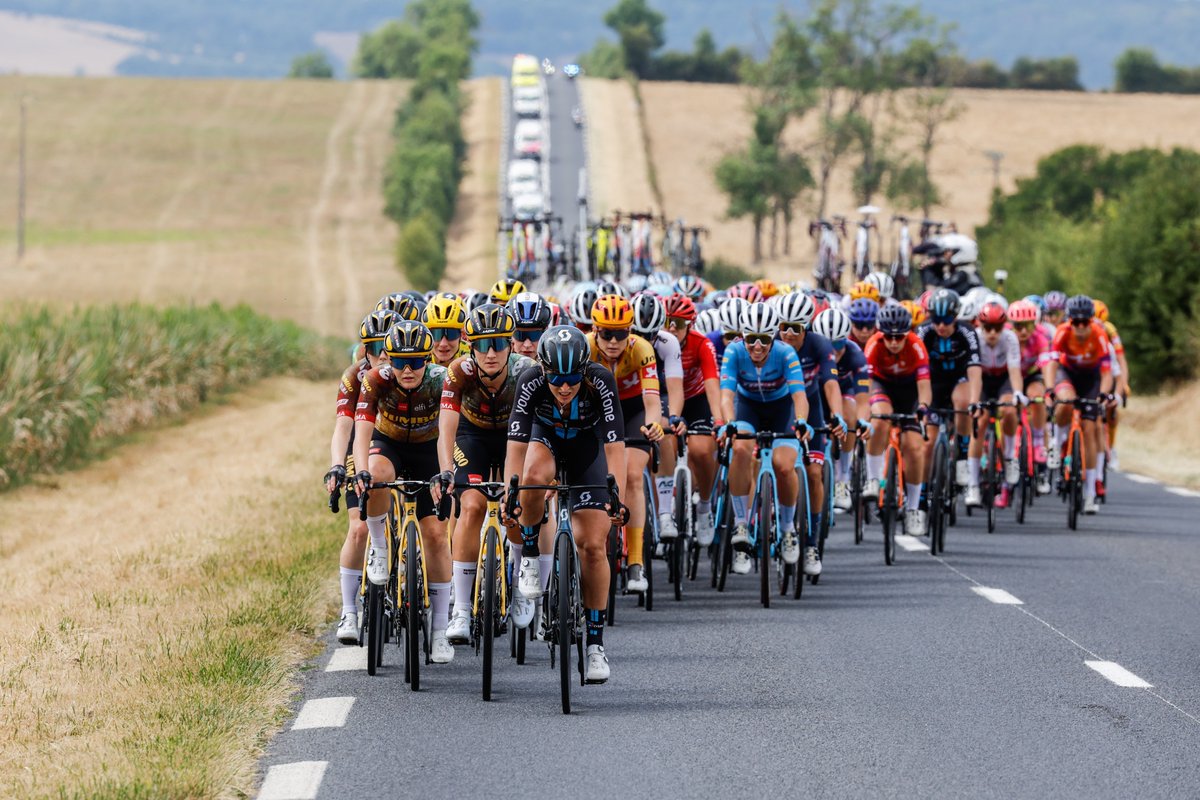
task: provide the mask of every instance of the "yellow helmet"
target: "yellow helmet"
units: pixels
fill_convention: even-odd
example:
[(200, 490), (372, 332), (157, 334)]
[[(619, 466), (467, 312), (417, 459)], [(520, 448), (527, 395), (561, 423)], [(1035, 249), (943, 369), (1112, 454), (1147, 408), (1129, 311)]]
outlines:
[(925, 309), (918, 303), (912, 300), (905, 300), (900, 302), (902, 306), (909, 310), (912, 318), (912, 326), (914, 329), (922, 324), (926, 321), (927, 317)]
[(1109, 310), (1107, 304), (1101, 300), (1093, 298), (1094, 315), (1096, 319), (1103, 323), (1108, 321), (1109, 315)]
[(512, 279), (500, 279), (491, 287), (490, 294), (491, 302), (501, 305), (505, 305), (515, 295), (526, 291), (526, 287), (520, 280)]
[(429, 329), (454, 329), (461, 330), (464, 326), (466, 319), (466, 314), (462, 302), (456, 297), (437, 296), (426, 306), (423, 316), (423, 322)]
[(606, 295), (596, 300), (591, 311), (591, 319), (597, 328), (613, 329), (630, 328), (633, 322), (633, 310), (628, 300), (620, 295)]
[(873, 301), (877, 303), (881, 303), (881, 296), (878, 287), (872, 283), (865, 281), (859, 281), (850, 289), (850, 297), (852, 301), (865, 298)]
[(755, 284), (763, 295), (764, 298), (769, 298), (780, 294), (780, 288), (771, 280), (767, 278), (763, 278), (755, 281)]

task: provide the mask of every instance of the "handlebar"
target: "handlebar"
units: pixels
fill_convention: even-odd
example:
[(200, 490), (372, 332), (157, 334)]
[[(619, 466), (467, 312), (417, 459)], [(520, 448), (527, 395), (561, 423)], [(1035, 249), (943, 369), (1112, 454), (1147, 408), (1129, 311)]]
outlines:
[(515, 474), (510, 477), (504, 502), (506, 516), (515, 519), (519, 516), (520, 507), (519, 498), (519, 492), (526, 490), (539, 491), (552, 491), (560, 493), (578, 490), (587, 491), (596, 491), (603, 490), (608, 492), (610, 500), (610, 506), (615, 509), (621, 507), (619, 496), (619, 490), (616, 478), (611, 473), (606, 476), (606, 483), (602, 485), (568, 484), (555, 483), (551, 484), (521, 484), (519, 476)]
[(443, 487), (443, 496), (436, 509), (436, 515), (440, 521), (444, 521), (452, 515), (458, 517), (461, 509), (459, 492), (472, 489), (476, 490), (483, 494), (487, 500), (493, 502), (502, 500), (506, 490), (506, 484), (502, 482), (489, 481), (477, 483), (454, 483)]
[(896, 413), (886, 414), (880, 414), (872, 413), (870, 418), (884, 420), (897, 425), (904, 422), (916, 422), (920, 427), (920, 431), (924, 440), (928, 442), (928, 434), (927, 427), (923, 423), (924, 421), (920, 415), (914, 414), (900, 414)]
[(405, 479), (386, 482), (373, 482), (360, 494), (359, 501), (360, 517), (365, 520), (367, 515), (367, 504), (370, 491), (378, 489), (396, 489), (404, 496), (409, 497), (428, 487), (428, 481), (409, 480)]

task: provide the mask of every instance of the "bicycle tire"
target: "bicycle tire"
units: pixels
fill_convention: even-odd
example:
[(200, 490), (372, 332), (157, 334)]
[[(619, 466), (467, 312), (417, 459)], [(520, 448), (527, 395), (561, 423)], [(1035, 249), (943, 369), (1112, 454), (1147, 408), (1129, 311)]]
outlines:
[(988, 534), (994, 533), (996, 525), (996, 507), (995, 503), (1000, 491), (1000, 484), (1003, 479), (1003, 466), (998, 438), (993, 429), (989, 426), (989, 437), (986, 442), (985, 446), (987, 450), (988, 458), (986, 481), (987, 490), (984, 497)]
[(932, 555), (937, 555), (939, 551), (939, 540), (944, 529), (945, 520), (942, 493), (944, 489), (947, 442), (940, 435), (935, 444), (931, 465), (931, 469), (927, 499), (929, 518), (930, 551)]
[(733, 549), (731, 544), (733, 521), (733, 513), (730, 495), (727, 488), (722, 504), (722, 524), (718, 531), (719, 538), (716, 542), (715, 579), (715, 586), (719, 592), (723, 592), (731, 568)]
[(823, 479), (825, 491), (825, 500), (822, 512), (822, 518), (817, 544), (820, 557), (824, 559), (825, 544), (833, 524), (834, 508), (834, 500), (836, 487), (832, 460), (828, 453), (823, 466)]
[[(798, 469), (798, 488), (794, 521), (796, 534), (803, 548), (807, 547), (811, 522), (810, 507), (811, 496), (809, 490), (806, 471)], [(798, 599), (802, 596), (804, 583), (807, 578), (803, 572), (802, 561), (794, 565), (793, 572), (797, 581), (792, 588), (793, 599)], [(808, 579), (815, 584), (816, 580)], [(811, 576), (815, 578), (820, 576)]]
[(1077, 529), (1079, 515), (1081, 511), (1082, 497), (1083, 477), (1086, 473), (1085, 462), (1083, 456), (1081, 436), (1080, 431), (1073, 431), (1070, 435), (1070, 476), (1068, 490), (1069, 494), (1068, 503), (1069, 527), (1072, 531)]
[(854, 514), (854, 545), (860, 545), (863, 541), (867, 510), (863, 495), (863, 486), (866, 479), (865, 468), (865, 446), (861, 440), (856, 443), (850, 472), (851, 490), (851, 497)]
[(883, 531), (885, 564), (889, 566), (893, 565), (895, 560), (895, 527), (897, 520), (898, 492), (897, 486), (898, 470), (895, 450), (889, 447), (886, 458), (885, 485), (883, 492), (883, 506), (881, 510), (881, 519)]
[(653, 593), (654, 589), (653, 574), (653, 550), (658, 539), (657, 532), (657, 517), (654, 512), (655, 488), (648, 471), (643, 471), (643, 485), (646, 514), (646, 522), (643, 530), (642, 545), (643, 568), (644, 576), (647, 582), (647, 588), (643, 595), (642, 600), (646, 611), (653, 611)]
[(406, 663), (408, 664), (409, 684), (412, 691), (419, 691), (420, 681), (420, 665), (419, 654), (421, 653), (420, 638), (423, 626), (421, 619), (420, 607), (423, 603), (419, 574), (421, 567), (418, 554), (416, 525), (410, 522), (405, 533), (405, 594), (404, 609), (406, 616)]
[(1026, 425), (1022, 425), (1018, 431), (1020, 439), (1018, 450), (1018, 460), (1020, 471), (1020, 476), (1016, 487), (1019, 497), (1014, 498), (1018, 524), (1024, 524), (1026, 519), (1026, 513), (1031, 501), (1032, 479), (1030, 464), (1030, 433)]
[(556, 537), (555, 554), (555, 572), (552, 582), (555, 588), (554, 600), (556, 615), (555, 645), (559, 663), (561, 703), (563, 714), (571, 714), (571, 675), (570, 652), (572, 644), (573, 620), (571, 581), (574, 576), (573, 548), (569, 535), (561, 533)]
[(377, 674), (377, 668), (382, 664), (383, 634), (383, 587), (370, 583), (368, 587), (367, 618), (367, 669), (368, 675), (373, 676)]
[(757, 516), (760, 584), (760, 600), (764, 608), (770, 608), (770, 574), (772, 566), (771, 549), (772, 538), (778, 527), (774, 505), (774, 479), (769, 472), (764, 478), (760, 491)]
[(620, 560), (619, 556), (620, 540), (620, 532), (616, 525), (610, 527), (607, 543), (607, 556), (610, 575), (607, 603), (607, 626), (613, 626), (615, 622), (615, 603), (620, 574)]
[(495, 553), (498, 548), (497, 533), (494, 529), (489, 527), (485, 536), (484, 547), (484, 566), (482, 616), (481, 624), (482, 636), (482, 697), (484, 701), (490, 701), (492, 695), (494, 644), (498, 612), (498, 577)]
[(671, 544), (669, 556), (671, 560), (669, 569), (675, 600), (682, 601), (684, 574), (688, 567), (689, 543), (693, 539), (692, 520), (690, 472), (684, 469), (676, 471), (672, 496), (673, 508), (673, 521), (676, 527), (677, 535)]

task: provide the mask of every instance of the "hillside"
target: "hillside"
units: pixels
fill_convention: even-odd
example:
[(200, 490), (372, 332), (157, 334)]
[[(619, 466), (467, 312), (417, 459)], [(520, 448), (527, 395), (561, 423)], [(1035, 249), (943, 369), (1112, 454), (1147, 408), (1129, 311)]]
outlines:
[[(1011, 190), (1017, 177), (1033, 174), (1038, 158), (1069, 144), (1091, 142), (1116, 150), (1144, 147), (1200, 146), (1194, 120), (1200, 119), (1200, 98), (1179, 96), (1054, 93), (962, 90), (956, 95), (965, 108), (960, 118), (946, 126), (934, 155), (934, 176), (948, 201), (936, 214), (957, 221), (966, 232), (985, 221), (992, 184), (991, 163), (983, 154), (986, 149), (1004, 152), (1000, 186)], [(713, 228), (705, 253), (746, 265), (751, 257), (752, 227), (749, 221), (723, 220), (726, 202), (711, 174), (714, 165), (724, 153), (741, 147), (750, 132), (744, 90), (739, 87), (643, 82), (649, 147), (667, 215)], [(606, 198), (610, 206), (627, 207), (640, 199), (622, 189), (643, 180), (627, 157), (604, 158), (605, 148), (592, 147), (592, 171), (606, 174), (613, 189)], [(799, 216), (793, 231), (797, 257), (769, 265), (772, 275), (801, 277), (809, 272), (810, 249), (806, 247), (807, 208)], [(629, 140), (637, 138), (627, 129), (637, 125), (636, 113), (596, 115), (588, 111), (594, 137)], [(846, 170), (836, 180), (828, 213), (853, 211)], [(815, 120), (808, 120), (786, 132), (792, 146), (801, 147), (815, 135)], [(595, 88), (586, 90), (585, 99), (596, 94)]]
[[(225, 81), (172, 81), (153, 79), (70, 79), (2, 77), (0, 85), (0, 152), (16, 153), (18, 97), (24, 92), (29, 101), (28, 182), (29, 250), (23, 263), (14, 266), (15, 191), (0, 191), (0, 298), (59, 302), (146, 301), (246, 302), (265, 314), (289, 318), (326, 333), (347, 335), (378, 295), (398, 289), (403, 281), (393, 262), (394, 225), (382, 216), (381, 169), (389, 150), (392, 115), (406, 87), (391, 82)], [(16, 159), (0, 159), (0, 187), (16, 186)]]

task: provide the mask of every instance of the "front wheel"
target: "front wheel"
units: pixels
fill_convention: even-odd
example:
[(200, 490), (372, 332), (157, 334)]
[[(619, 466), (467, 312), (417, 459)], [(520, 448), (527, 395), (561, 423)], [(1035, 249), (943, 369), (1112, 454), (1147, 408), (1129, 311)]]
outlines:
[(929, 524), (930, 550), (932, 555), (937, 555), (940, 551), (945, 522), (943, 499), (944, 484), (946, 479), (946, 454), (947, 446), (944, 439), (939, 438), (935, 446), (931, 466), (931, 472), (927, 497), (927, 502), (929, 510)]
[(383, 603), (384, 587), (369, 582), (367, 596), (367, 619), (366, 623), (367, 655), (367, 671), (370, 676), (376, 675), (378, 667), (382, 665), (383, 636), (384, 622)]
[(854, 517), (854, 542), (857, 546), (862, 543), (867, 512), (867, 508), (863, 496), (863, 489), (866, 479), (866, 453), (865, 446), (862, 441), (858, 441), (855, 446), (854, 456), (851, 465), (850, 478), (851, 484), (850, 488)]
[(885, 564), (891, 566), (894, 562), (895, 552), (894, 529), (897, 522), (898, 506), (898, 471), (897, 456), (895, 448), (889, 448), (886, 457), (885, 486), (883, 492), (883, 505), (881, 511), (881, 519), (883, 531)]
[(417, 543), (418, 534), (415, 524), (411, 523), (405, 535), (405, 588), (404, 609), (406, 616), (406, 640), (405, 644), (407, 669), (410, 679), (410, 687), (414, 692), (419, 690), (420, 682), (420, 657), (422, 653), (420, 638), (423, 632), (422, 611), (424, 602), (420, 578), (421, 565)]
[(485, 701), (491, 700), (492, 690), (494, 643), (498, 613), (497, 565), (495, 555), (499, 547), (496, 529), (489, 528), (485, 537), (484, 552), (485, 564), (484, 568), (483, 589), (482, 618), (479, 623), (482, 633), (482, 696)]
[(770, 608), (771, 544), (778, 524), (774, 504), (774, 484), (769, 475), (760, 486), (759, 509), (757, 521), (757, 529), (760, 582), (760, 599), (764, 608)]
[(571, 586), (575, 571), (574, 554), (569, 536), (562, 534), (557, 537), (555, 548), (555, 571), (552, 577), (550, 601), (556, 617), (554, 626), (555, 646), (559, 663), (561, 702), (563, 714), (571, 714), (571, 684), (573, 680), (571, 664), (572, 637), (574, 633), (574, 613)]

